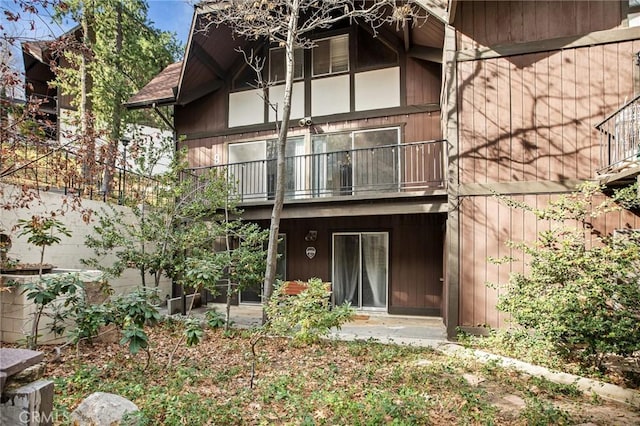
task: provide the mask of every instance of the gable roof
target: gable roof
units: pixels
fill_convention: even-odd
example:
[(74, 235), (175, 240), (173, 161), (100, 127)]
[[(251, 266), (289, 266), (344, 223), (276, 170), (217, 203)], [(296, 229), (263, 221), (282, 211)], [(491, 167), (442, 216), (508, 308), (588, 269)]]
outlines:
[[(154, 104), (173, 104), (184, 105), (213, 92), (224, 86), (230, 72), (239, 67), (238, 48), (249, 48), (254, 42), (234, 34), (230, 28), (225, 26), (215, 26), (206, 31), (201, 30), (206, 15), (215, 11), (215, 5), (203, 0), (195, 8), (183, 61), (173, 64), (166, 68), (139, 92), (127, 101), (125, 106), (131, 109), (145, 107)], [(411, 53), (417, 52), (418, 58), (432, 60), (434, 55), (438, 56), (438, 48), (441, 52), (444, 41), (444, 25), (447, 21), (448, 0), (416, 0), (417, 4), (425, 10), (427, 14), (436, 19), (427, 19), (425, 24), (398, 32), (398, 37), (404, 39), (405, 49)], [(430, 54), (421, 53), (425, 51)]]
[(147, 107), (155, 104), (156, 106), (173, 104), (176, 100), (176, 92), (182, 67), (182, 60), (171, 64), (166, 67), (138, 92), (134, 95), (125, 103), (125, 107), (132, 109)]

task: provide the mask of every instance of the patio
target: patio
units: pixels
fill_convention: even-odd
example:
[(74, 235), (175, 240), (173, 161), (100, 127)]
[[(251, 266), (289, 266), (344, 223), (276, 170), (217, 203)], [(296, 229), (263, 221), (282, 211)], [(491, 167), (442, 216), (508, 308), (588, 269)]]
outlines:
[[(358, 312), (353, 321), (346, 324), (339, 330), (332, 330), (331, 337), (342, 340), (372, 340), (382, 343), (391, 343), (427, 347), (436, 347), (447, 342), (446, 331), (442, 318), (438, 317), (426, 317), (391, 315), (384, 313), (364, 312)], [(248, 328), (257, 326), (261, 323), (262, 309), (260, 305), (242, 304), (244, 305), (232, 306), (230, 316), (234, 326), (238, 328)], [(210, 303), (205, 306), (193, 310), (193, 315), (202, 315), (208, 310), (214, 309), (221, 313), (225, 312), (225, 304)], [(166, 310), (160, 312), (166, 315)]]

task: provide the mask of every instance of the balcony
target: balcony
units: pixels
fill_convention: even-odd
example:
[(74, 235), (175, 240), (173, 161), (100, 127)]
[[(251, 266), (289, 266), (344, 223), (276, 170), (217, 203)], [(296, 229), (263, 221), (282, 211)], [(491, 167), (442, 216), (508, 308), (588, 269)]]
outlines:
[(599, 180), (604, 184), (624, 184), (635, 178), (640, 171), (640, 95), (639, 95), (600, 122), (595, 128), (600, 132), (600, 162), (601, 168), (597, 171)]
[(34, 102), (38, 102), (39, 107), (39, 111), (42, 112), (53, 115), (57, 115), (57, 97), (40, 94), (32, 93), (30, 96)]
[[(305, 200), (338, 197), (347, 197), (376, 198), (388, 196), (394, 193), (409, 196), (418, 193), (427, 193), (445, 189), (446, 179), (447, 143), (443, 140), (439, 140), (380, 146), (369, 148), (316, 153), (286, 157), (285, 200)], [(276, 159), (266, 159), (189, 170), (195, 176), (203, 175), (212, 169), (217, 169), (228, 176), (229, 181), (234, 182), (234, 191), (241, 204), (260, 203), (273, 199), (275, 195), (276, 173)]]

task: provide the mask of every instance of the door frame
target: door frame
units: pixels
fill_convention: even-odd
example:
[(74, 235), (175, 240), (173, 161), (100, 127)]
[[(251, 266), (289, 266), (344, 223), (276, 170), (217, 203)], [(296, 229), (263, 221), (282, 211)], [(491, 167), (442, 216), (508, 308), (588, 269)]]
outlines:
[[(331, 233), (331, 272), (332, 286), (335, 286), (335, 271), (336, 263), (335, 236), (340, 235), (357, 235), (359, 238), (359, 249), (360, 253), (359, 260), (358, 289), (358, 304), (354, 309), (361, 311), (367, 311), (388, 312), (390, 296), (390, 231), (340, 231)], [(362, 244), (362, 235), (384, 235), (385, 239), (386, 252), (385, 261), (386, 272), (385, 281), (385, 305), (378, 307), (369, 306), (363, 307), (362, 304), (363, 267)], [(335, 300), (332, 295), (332, 300), (335, 305)]]

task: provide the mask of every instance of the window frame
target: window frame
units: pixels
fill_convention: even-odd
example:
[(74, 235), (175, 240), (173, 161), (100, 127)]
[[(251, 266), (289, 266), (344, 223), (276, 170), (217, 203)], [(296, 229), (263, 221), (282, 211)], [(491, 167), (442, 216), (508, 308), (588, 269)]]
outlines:
[[(270, 47), (268, 50), (268, 74), (269, 82), (276, 84), (280, 84), (285, 82), (286, 73), (286, 48), (277, 46), (275, 47)], [(283, 58), (285, 61), (284, 63), (285, 67), (284, 66), (285, 75), (278, 79), (275, 79), (273, 75), (272, 64), (272, 53), (277, 50), (283, 50), (285, 57)], [(296, 47), (294, 50), (294, 58), (297, 53), (300, 52), (300, 64), (301, 76), (294, 76), (294, 81), (301, 81), (305, 79), (305, 55), (304, 48), (300, 47)], [(295, 62), (294, 64), (294, 74), (295, 72)]]
[[(348, 32), (312, 40), (316, 45), (311, 50), (310, 68), (311, 78), (316, 78), (351, 73), (351, 64), (352, 60), (350, 43), (351, 37), (349, 32)], [(347, 60), (347, 65), (346, 69), (338, 71), (333, 71), (331, 43), (329, 43), (329, 71), (325, 73), (320, 73), (316, 74), (314, 71), (314, 60), (318, 42), (320, 42), (340, 38), (346, 38)]]

